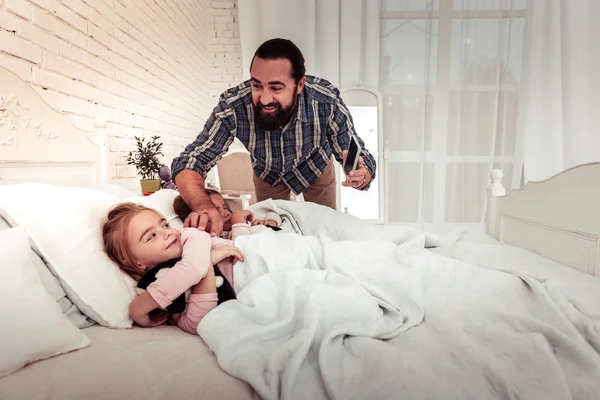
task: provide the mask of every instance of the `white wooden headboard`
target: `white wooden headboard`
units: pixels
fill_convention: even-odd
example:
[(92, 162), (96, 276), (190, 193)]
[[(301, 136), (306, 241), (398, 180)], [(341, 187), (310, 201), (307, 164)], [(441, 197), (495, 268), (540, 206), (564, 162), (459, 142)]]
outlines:
[(591, 275), (600, 277), (600, 163), (589, 163), (569, 169), (545, 181), (528, 183), (524, 188), (504, 194), (500, 182), (503, 174), (497, 170), (491, 172), (492, 183), (488, 191), (487, 233), (502, 242), (532, 251), (544, 257)]
[(24, 182), (48, 183), (71, 186), (92, 187), (107, 183), (108, 166), (105, 133), (106, 121), (94, 120), (95, 132), (89, 133), (76, 128), (68, 115), (52, 109), (42, 98), (35, 89), (16, 75), (0, 67), (0, 184), (8, 184)]

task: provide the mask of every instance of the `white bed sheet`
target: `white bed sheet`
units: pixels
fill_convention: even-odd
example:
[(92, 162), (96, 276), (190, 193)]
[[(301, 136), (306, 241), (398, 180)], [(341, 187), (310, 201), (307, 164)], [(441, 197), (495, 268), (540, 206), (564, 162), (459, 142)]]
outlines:
[(159, 400), (172, 399), (180, 400), (223, 399), (240, 400), (256, 398), (250, 387), (243, 382), (225, 373), (218, 365), (214, 355), (198, 336), (191, 335), (174, 326), (165, 326), (149, 329), (139, 328), (116, 330), (97, 325), (83, 330), (93, 342), (88, 348), (34, 363), (10, 375), (0, 379), (0, 400), (79, 400), (83, 399), (98, 400)]
[(489, 268), (511, 272), (519, 272), (538, 278), (544, 277), (548, 284), (561, 289), (578, 301), (589, 306), (596, 317), (600, 316), (600, 278), (573, 269), (538, 255), (530, 251), (503, 243), (484, 233), (466, 231), (456, 243), (431, 250), (434, 252), (458, 260)]

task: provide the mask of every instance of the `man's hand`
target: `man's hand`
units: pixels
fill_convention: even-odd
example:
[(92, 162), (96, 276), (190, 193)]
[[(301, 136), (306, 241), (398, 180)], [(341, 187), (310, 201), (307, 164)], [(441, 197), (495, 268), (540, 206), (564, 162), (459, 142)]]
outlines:
[(183, 169), (175, 178), (175, 182), (181, 196), (192, 211), (188, 217), (184, 220), (184, 227), (192, 227), (203, 231), (210, 232), (211, 237), (222, 235), (224, 220), (205, 190), (205, 182), (203, 176), (199, 173), (190, 169)]
[[(346, 177), (346, 181), (342, 182), (342, 186), (355, 188), (356, 189), (360, 189), (366, 186), (371, 182), (372, 178), (371, 174), (365, 166), (364, 161), (362, 156), (359, 156), (358, 164), (357, 165), (357, 169), (350, 172)], [(348, 151), (344, 150), (342, 153), (343, 160), (342, 165), (345, 163), (347, 157)]]
[(243, 262), (244, 258), (240, 249), (235, 246), (236, 245), (228, 244), (226, 245), (222, 245), (211, 249), (210, 254), (211, 262), (214, 266), (226, 258), (233, 257), (232, 263), (235, 264), (238, 260)]
[(211, 201), (207, 202), (203, 202), (191, 212), (184, 222), (184, 227), (191, 227), (208, 232), (207, 226), (210, 230), (210, 233), (213, 237), (222, 235), (224, 221), (222, 216), (213, 203)]

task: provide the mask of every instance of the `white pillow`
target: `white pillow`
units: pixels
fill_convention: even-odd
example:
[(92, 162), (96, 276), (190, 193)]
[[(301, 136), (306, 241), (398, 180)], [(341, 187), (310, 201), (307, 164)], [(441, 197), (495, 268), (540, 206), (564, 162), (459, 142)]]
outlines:
[(86, 315), (101, 325), (114, 328), (129, 328), (133, 325), (128, 313), (128, 305), (135, 296), (135, 281), (120, 270), (118, 266), (109, 259), (103, 248), (101, 233), (102, 225), (109, 209), (119, 203), (134, 201), (161, 212), (173, 227), (181, 230), (184, 226), (173, 210), (173, 200), (179, 193), (173, 189), (161, 190), (149, 196), (123, 198), (104, 192), (92, 189), (58, 186), (45, 184), (28, 183), (12, 185), (0, 186), (0, 215), (8, 220), (13, 225), (25, 226), (39, 253), (43, 255), (48, 265), (57, 277), (71, 301)]
[(156, 210), (161, 213), (172, 227), (179, 230), (183, 230), (183, 223), (174, 211), (173, 204), (174, 200), (179, 194), (178, 190), (168, 189), (162, 189), (148, 196), (138, 196), (119, 199), (119, 203), (124, 202), (134, 202)]
[(30, 363), (74, 350), (86, 347), (91, 343), (88, 337), (83, 333), (63, 315), (61, 309), (44, 288), (30, 258), (29, 238), (24, 228), (19, 227), (0, 231), (0, 326), (0, 377), (7, 375)]
[(14, 225), (24, 226), (41, 254), (60, 281), (65, 291), (69, 297), (85, 315), (102, 325), (115, 328), (128, 328), (133, 325), (128, 313), (128, 305), (135, 295), (135, 282), (125, 274), (108, 258), (103, 249), (101, 227), (108, 210), (119, 200), (117, 196), (91, 189), (59, 186), (44, 184), (27, 183), (20, 184), (0, 186), (0, 214)]
[[(68, 297), (59, 281), (51, 272), (45, 262), (36, 251), (35, 243), (30, 242), (30, 257), (42, 284), (46, 290), (61, 308), (63, 314), (67, 316), (71, 322), (81, 329), (88, 327), (95, 323), (81, 312)], [(0, 217), (0, 231), (13, 228), (4, 218)]]
[(122, 186), (114, 184), (107, 184), (93, 188), (96, 190), (99, 190), (109, 194), (114, 195), (119, 198), (133, 197), (139, 195), (138, 193), (132, 190), (126, 188)]

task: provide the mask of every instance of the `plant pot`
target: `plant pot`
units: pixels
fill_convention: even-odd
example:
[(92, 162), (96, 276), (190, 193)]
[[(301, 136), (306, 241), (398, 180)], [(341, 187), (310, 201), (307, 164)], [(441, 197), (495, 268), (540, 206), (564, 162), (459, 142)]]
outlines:
[(159, 179), (141, 179), (140, 182), (143, 195), (144, 194), (150, 194), (160, 190), (161, 186), (161, 180)]

